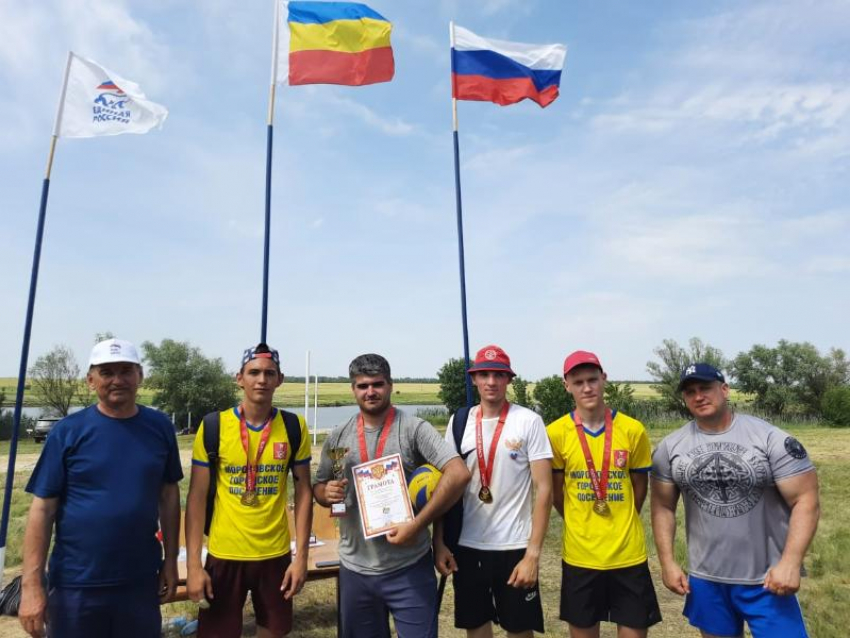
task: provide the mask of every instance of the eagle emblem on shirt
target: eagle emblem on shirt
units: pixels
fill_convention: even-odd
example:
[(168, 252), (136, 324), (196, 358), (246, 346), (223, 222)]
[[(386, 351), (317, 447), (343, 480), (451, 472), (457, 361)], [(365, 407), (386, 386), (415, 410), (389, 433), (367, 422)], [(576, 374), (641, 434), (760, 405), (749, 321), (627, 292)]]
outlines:
[(521, 449), (523, 443), (521, 439), (505, 439), (505, 445), (510, 451), (510, 457), (515, 460), (517, 459), (519, 450)]
[(626, 467), (628, 462), (628, 457), (629, 453), (628, 450), (614, 450), (614, 463), (617, 468), (622, 469)]

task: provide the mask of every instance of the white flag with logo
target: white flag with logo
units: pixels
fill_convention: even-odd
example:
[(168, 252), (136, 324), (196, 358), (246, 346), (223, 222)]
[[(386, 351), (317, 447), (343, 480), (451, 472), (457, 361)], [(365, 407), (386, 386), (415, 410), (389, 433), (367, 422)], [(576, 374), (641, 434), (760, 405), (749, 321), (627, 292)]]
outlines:
[(149, 101), (136, 83), (126, 80), (96, 63), (70, 52), (64, 85), (61, 97), (54, 130), (55, 136), (77, 138), (128, 133), (142, 134), (161, 126), (168, 114), (167, 109), (159, 104)]

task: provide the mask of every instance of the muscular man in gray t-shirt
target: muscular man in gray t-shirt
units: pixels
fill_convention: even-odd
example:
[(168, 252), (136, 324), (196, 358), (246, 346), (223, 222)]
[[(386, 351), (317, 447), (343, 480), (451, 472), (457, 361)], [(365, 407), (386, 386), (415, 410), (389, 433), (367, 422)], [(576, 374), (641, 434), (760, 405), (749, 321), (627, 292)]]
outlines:
[[(803, 557), (816, 529), (818, 517), (818, 488), (815, 470), (804, 448), (793, 436), (758, 418), (732, 412), (727, 403), (729, 389), (722, 374), (710, 365), (694, 364), (683, 372), (680, 387), (685, 403), (695, 419), (663, 439), (653, 454), (652, 481), (652, 523), (665, 587), (678, 594), (688, 594), (684, 615), (707, 636), (740, 636), (746, 620), (754, 636), (807, 636), (794, 594), (799, 588)], [(684, 495), (686, 532), (690, 578), (686, 576), (674, 558), (675, 511), (680, 494)]]
[[(324, 507), (345, 502), (347, 515), (340, 518), (340, 615), (343, 638), (383, 638), (389, 635), (387, 610), (392, 613), (398, 638), (431, 638), (437, 635), (436, 610), (436, 580), (430, 552), (429, 524), (458, 500), (470, 478), (468, 470), (455, 451), (429, 423), (395, 409), (391, 404), (392, 382), (388, 361), (379, 355), (367, 354), (355, 358), (349, 367), (352, 389), (360, 410), (357, 415), (331, 432), (324, 444), (314, 486), (314, 497)], [(364, 538), (352, 476), (352, 467), (362, 462), (396, 453), (400, 454), (406, 475), (427, 462), (441, 470), (442, 476), (429, 501), (416, 515), (414, 521), (397, 526), (385, 536), (368, 539)], [(346, 448), (348, 452), (342, 459), (343, 479), (335, 479), (329, 451)]]

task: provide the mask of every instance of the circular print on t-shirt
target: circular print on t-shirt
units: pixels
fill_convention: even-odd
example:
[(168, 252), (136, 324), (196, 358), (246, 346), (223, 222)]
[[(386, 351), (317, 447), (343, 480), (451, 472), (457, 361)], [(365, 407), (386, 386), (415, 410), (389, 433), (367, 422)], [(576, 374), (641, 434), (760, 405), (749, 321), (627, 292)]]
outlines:
[(746, 447), (732, 442), (707, 443), (692, 449), (676, 466), (676, 482), (698, 507), (709, 514), (723, 518), (732, 518), (748, 513), (761, 499), (768, 474), (765, 462)]

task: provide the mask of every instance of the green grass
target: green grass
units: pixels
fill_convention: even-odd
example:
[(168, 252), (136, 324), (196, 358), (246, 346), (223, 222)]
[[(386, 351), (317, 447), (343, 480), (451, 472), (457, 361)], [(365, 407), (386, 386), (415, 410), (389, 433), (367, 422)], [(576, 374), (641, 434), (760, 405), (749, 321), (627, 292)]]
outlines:
[[(800, 598), (811, 636), (819, 638), (844, 638), (850, 625), (850, 509), (846, 505), (850, 500), (850, 430), (797, 425), (785, 427), (803, 442), (817, 466), (821, 485), (821, 520), (819, 529), (806, 561), (809, 576), (803, 580)], [(295, 600), (295, 635), (307, 638), (328, 638), (335, 635), (335, 585), (333, 580), (310, 582)], [(541, 564), (540, 579), (547, 635), (566, 636), (566, 625), (557, 618), (560, 582), (561, 520), (554, 510), (544, 546), (544, 558)], [(649, 525), (648, 502), (643, 515), (647, 536), (650, 561), (665, 622), (652, 630), (651, 636), (674, 636), (678, 638), (698, 636), (681, 615), (682, 599), (668, 592), (662, 585)], [(17, 472), (12, 502), (12, 510), (7, 551), (7, 565), (13, 567), (20, 564), (20, 548), (26, 513), (31, 498), (22, 491), (29, 474), (29, 470)], [(453, 594), (449, 583), (440, 616), (440, 635), (459, 638), (465, 634), (453, 628)], [(31, 467), (40, 446), (25, 440), (19, 450), (19, 461)], [(185, 616), (194, 617), (196, 610), (191, 604), (168, 605), (164, 611), (166, 617)], [(650, 424), (649, 432), (654, 445), (678, 424)], [(0, 623), (0, 636), (22, 636), (16, 623)], [(677, 537), (677, 557), (684, 562), (684, 528), (680, 521)], [(191, 448), (192, 436), (179, 437), (179, 447), (185, 451)], [(0, 467), (5, 468), (8, 443), (0, 445)], [(603, 625), (603, 638), (613, 638), (615, 633), (612, 627)], [(246, 624), (246, 635), (252, 635), (253, 625), (250, 619)], [(313, 453), (314, 462), (318, 460), (318, 446)], [(188, 481), (181, 486), (185, 498)], [(0, 476), (1, 489), (6, 476)]]

